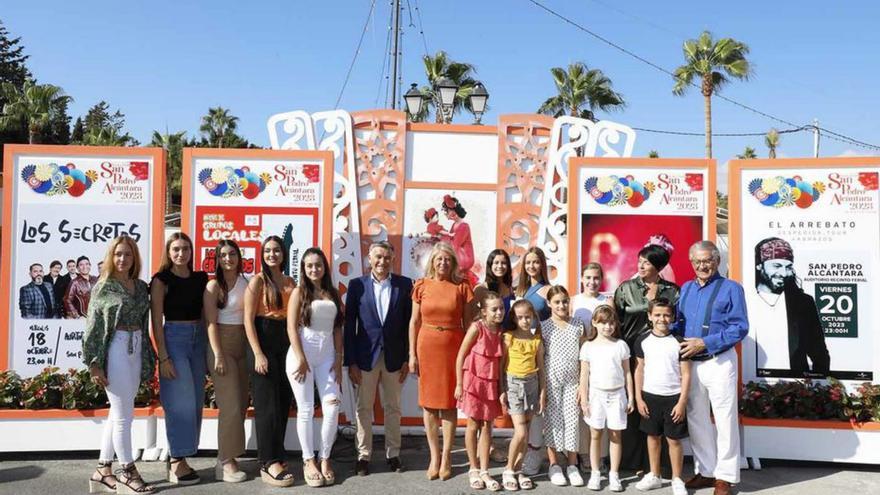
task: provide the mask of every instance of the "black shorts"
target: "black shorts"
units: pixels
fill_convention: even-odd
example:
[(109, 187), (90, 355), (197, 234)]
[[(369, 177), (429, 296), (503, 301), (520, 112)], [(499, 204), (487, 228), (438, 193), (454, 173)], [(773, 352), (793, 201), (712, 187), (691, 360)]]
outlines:
[(680, 393), (670, 396), (665, 396), (652, 394), (642, 391), (642, 397), (648, 408), (649, 412), (649, 418), (641, 417), (640, 426), (640, 430), (648, 435), (657, 436), (664, 436), (669, 439), (680, 439), (688, 437), (688, 432), (686, 414), (681, 423), (674, 423), (672, 417), (672, 412), (680, 397)]

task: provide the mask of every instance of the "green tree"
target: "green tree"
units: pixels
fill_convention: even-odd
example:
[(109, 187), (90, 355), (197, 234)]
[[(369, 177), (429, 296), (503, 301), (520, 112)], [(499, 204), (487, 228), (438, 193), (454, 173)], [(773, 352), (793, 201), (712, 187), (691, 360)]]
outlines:
[(768, 157), (772, 159), (776, 159), (776, 150), (779, 145), (780, 141), (780, 134), (775, 128), (771, 128), (765, 136), (764, 142), (768, 149)]
[(648, 158), (660, 158), (660, 155), (658, 151), (654, 150), (650, 150), (648, 156)]
[(558, 94), (549, 98), (538, 108), (538, 113), (552, 115), (556, 117), (567, 115), (595, 121), (595, 110), (609, 111), (622, 109), (626, 104), (621, 94), (614, 91), (612, 82), (600, 69), (590, 69), (584, 62), (577, 62), (568, 65), (567, 69), (556, 67), (550, 69)]
[(476, 71), (474, 65), (452, 60), (445, 51), (440, 50), (433, 57), (427, 54), (422, 57), (425, 73), (428, 84), (419, 89), (425, 99), (419, 114), (409, 116), (412, 121), (419, 122), (427, 120), (429, 114), (433, 111), (436, 124), (442, 122), (442, 117), (436, 108), (439, 102), (439, 95), (434, 89), (435, 84), (443, 78), (447, 78), (451, 80), (458, 86), (458, 90), (454, 98), (452, 110), (453, 115), (459, 113), (462, 108), (472, 112), (469, 98), (477, 81), (473, 77)]
[(73, 99), (65, 94), (61, 88), (50, 84), (40, 85), (36, 84), (32, 81), (26, 81), (20, 89), (11, 83), (3, 83), (0, 92), (6, 103), (3, 108), (2, 116), (0, 116), (0, 127), (7, 129), (16, 127), (24, 123), (28, 131), (28, 143), (33, 144), (39, 141), (43, 131), (57, 116), (62, 102), (65, 104)]
[(231, 114), (229, 109), (225, 109), (219, 106), (215, 108), (209, 108), (208, 113), (202, 117), (201, 122), (200, 131), (203, 135), (211, 147), (223, 148), (224, 147), (237, 147), (235, 146), (230, 146), (229, 138), (234, 135), (237, 127), (238, 117)]
[(113, 129), (118, 135), (122, 135), (125, 123), (125, 115), (119, 110), (112, 112), (108, 103), (102, 100), (90, 108), (84, 119), (84, 134), (96, 133), (100, 130), (105, 129)]
[(719, 191), (716, 191), (716, 207), (726, 209), (728, 208), (728, 195), (725, 194)]
[(749, 146), (747, 146), (744, 150), (742, 154), (740, 154), (736, 155), (738, 159), (755, 159), (757, 158), (757, 154), (755, 149)]
[[(31, 79), (31, 75), (26, 66), (26, 62), (29, 56), (24, 54), (24, 47), (21, 43), (21, 37), (12, 38), (0, 20), (0, 86), (4, 83), (10, 83), (21, 89), (27, 80)], [(4, 143), (23, 142), (28, 139), (28, 131), (24, 122), (19, 122), (18, 125), (12, 125), (0, 129), (0, 146)], [(0, 112), (8, 102), (0, 92)]]
[(55, 112), (47, 126), (42, 131), (42, 141), (47, 144), (58, 144), (63, 145), (70, 144), (71, 136), (70, 122), (71, 118), (68, 113), (69, 100), (59, 100), (54, 103), (56, 107)]
[(84, 137), (84, 126), (83, 121), (81, 117), (77, 117), (75, 123), (71, 132), (70, 141), (77, 144), (81, 143)]
[(704, 100), (706, 157), (711, 158), (712, 152), (711, 96), (729, 82), (728, 76), (736, 79), (747, 80), (752, 73), (752, 66), (745, 56), (750, 52), (747, 45), (731, 38), (713, 39), (710, 32), (705, 31), (696, 39), (687, 40), (683, 46), (685, 63), (675, 70), (675, 83), (672, 93), (682, 96), (697, 78), (700, 82), (700, 87)]
[(162, 133), (154, 130), (152, 134), (151, 146), (160, 147), (166, 151), (166, 214), (173, 211), (172, 204), (175, 193), (179, 196), (181, 192), (182, 182), (182, 150), (186, 141), (186, 132), (182, 131), (175, 133)]
[(136, 141), (128, 134), (120, 135), (117, 130), (111, 127), (100, 128), (92, 129), (84, 134), (82, 144), (90, 146), (121, 146), (136, 145)]

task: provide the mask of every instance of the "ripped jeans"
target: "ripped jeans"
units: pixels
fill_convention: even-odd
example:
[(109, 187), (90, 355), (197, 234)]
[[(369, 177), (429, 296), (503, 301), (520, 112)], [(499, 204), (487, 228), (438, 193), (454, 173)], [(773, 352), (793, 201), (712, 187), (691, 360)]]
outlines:
[(288, 352), (286, 366), (297, 408), (297, 432), (303, 454), (304, 461), (314, 458), (315, 454), (313, 421), (315, 409), (315, 388), (319, 393), (322, 406), (322, 418), (319, 459), (329, 459), (336, 436), (341, 397), (340, 388), (336, 381), (336, 376), (333, 366), (336, 358), (332, 332), (315, 331), (307, 327), (299, 329), (299, 335), (309, 368), (303, 383), (298, 382), (293, 375), (299, 364), (292, 349)]

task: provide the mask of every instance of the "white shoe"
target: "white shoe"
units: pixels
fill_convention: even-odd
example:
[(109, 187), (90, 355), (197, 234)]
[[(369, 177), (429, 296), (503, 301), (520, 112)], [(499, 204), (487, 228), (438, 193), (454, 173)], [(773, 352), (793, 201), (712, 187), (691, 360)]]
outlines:
[(601, 489), (601, 473), (598, 471), (592, 471), (587, 486), (588, 489), (597, 491)]
[(577, 466), (573, 465), (567, 466), (566, 475), (568, 478), (569, 483), (573, 486), (577, 487), (584, 486), (584, 481), (579, 470)]
[(533, 449), (528, 446), (523, 461), (522, 470), (523, 474), (530, 476), (534, 476), (539, 473), (542, 462), (541, 449)]
[(565, 476), (561, 467), (557, 463), (550, 466), (548, 473), (551, 483), (556, 486), (564, 486), (568, 484), (568, 482)]
[(609, 472), (609, 490), (613, 492), (621, 492), (624, 490), (620, 480), (618, 472)]
[(684, 481), (680, 478), (673, 478), (671, 486), (672, 488), (673, 495), (688, 495), (688, 493)]
[(649, 472), (638, 482), (637, 482), (635, 486), (637, 490), (643, 491), (647, 491), (660, 488), (662, 487), (662, 479), (651, 472)]

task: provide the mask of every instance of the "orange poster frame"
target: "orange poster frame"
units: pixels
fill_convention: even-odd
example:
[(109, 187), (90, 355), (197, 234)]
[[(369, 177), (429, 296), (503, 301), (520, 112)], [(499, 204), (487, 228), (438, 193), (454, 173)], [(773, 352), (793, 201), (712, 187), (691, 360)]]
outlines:
[(5, 261), (0, 268), (0, 287), (0, 300), (5, 304), (0, 304), (0, 370), (8, 370), (9, 360), (9, 302), (12, 295), (11, 288), (12, 265), (7, 261), (11, 258), (14, 236), (9, 234), (9, 229), (16, 230), (12, 224), (13, 208), (16, 198), (15, 182), (18, 176), (14, 172), (14, 156), (28, 154), (39, 154), (78, 157), (140, 157), (153, 159), (153, 174), (151, 214), (154, 223), (150, 227), (152, 255), (147, 269), (151, 272), (160, 263), (164, 238), (165, 189), (166, 181), (165, 153), (162, 148), (148, 147), (116, 147), (94, 146), (8, 144), (4, 146), (3, 207), (3, 219), (4, 233), (0, 258)]
[(181, 200), (181, 231), (192, 237), (194, 235), (192, 222), (194, 218), (193, 189), (195, 185), (193, 170), (193, 163), (195, 159), (201, 158), (255, 160), (314, 160), (322, 163), (322, 178), (323, 182), (322, 199), (320, 207), (321, 222), (322, 226), (319, 235), (319, 246), (332, 260), (334, 163), (333, 152), (329, 151), (301, 150), (230, 149), (200, 148), (183, 148)]
[[(741, 257), (742, 229), (742, 207), (744, 191), (740, 187), (743, 170), (778, 169), (819, 169), (831, 167), (838, 168), (859, 168), (867, 166), (880, 166), (880, 156), (862, 157), (794, 158), (733, 160), (729, 162), (728, 176), (729, 246), (728, 255), (729, 277), (741, 283), (743, 265)], [(765, 419), (740, 416), (741, 424), (751, 426), (798, 428), (816, 428), (846, 430), (866, 430), (873, 431), (880, 430), (880, 425), (873, 423), (867, 423), (863, 425), (856, 425), (851, 422), (828, 420), (778, 419)], [(743, 388), (742, 369), (742, 358), (739, 346), (736, 347), (739, 355), (739, 390)]]
[(578, 231), (578, 222), (580, 207), (579, 183), (580, 171), (585, 168), (595, 167), (629, 169), (703, 169), (707, 170), (708, 184), (703, 185), (707, 195), (707, 202), (706, 206), (708, 239), (714, 242), (716, 238), (717, 221), (715, 213), (717, 204), (716, 192), (717, 190), (716, 161), (712, 159), (642, 158), (577, 157), (572, 157), (569, 161), (567, 186), (569, 195), (567, 221), (568, 243), (567, 247), (569, 255), (567, 260), (568, 274), (567, 287), (574, 288), (579, 286), (578, 280), (579, 274), (578, 257), (571, 254), (579, 252), (579, 237), (572, 234)]

